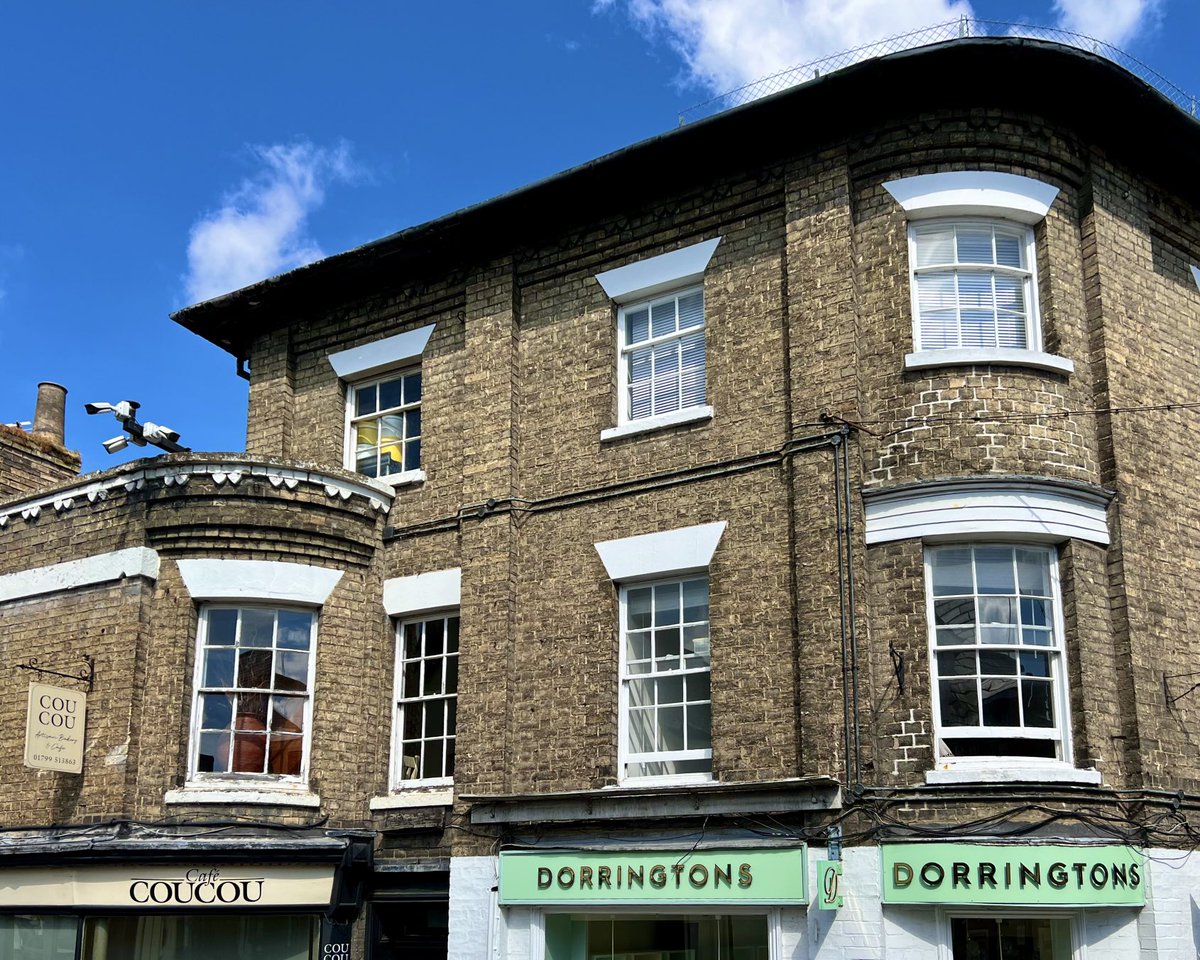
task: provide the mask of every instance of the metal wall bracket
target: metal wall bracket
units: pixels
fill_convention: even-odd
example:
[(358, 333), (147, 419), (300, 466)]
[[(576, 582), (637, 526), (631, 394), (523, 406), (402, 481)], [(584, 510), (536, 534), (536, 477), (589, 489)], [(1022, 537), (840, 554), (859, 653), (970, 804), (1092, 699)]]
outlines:
[(86, 692), (90, 694), (94, 686), (95, 664), (94, 657), (84, 653), (81, 658), (86, 665), (76, 673), (70, 673), (39, 666), (38, 658), (30, 657), (27, 663), (17, 665), (16, 669), (33, 671), (41, 675), (50, 675), (86, 684)]

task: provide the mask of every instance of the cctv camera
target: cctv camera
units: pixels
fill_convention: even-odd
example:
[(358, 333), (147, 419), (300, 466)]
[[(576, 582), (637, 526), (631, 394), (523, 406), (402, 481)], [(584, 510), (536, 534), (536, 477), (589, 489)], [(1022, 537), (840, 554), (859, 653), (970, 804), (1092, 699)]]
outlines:
[(85, 403), (84, 408), (87, 414), (92, 415), (99, 413), (108, 412), (113, 409), (112, 404), (100, 402), (101, 403)]
[(124, 449), (128, 444), (128, 439), (124, 436), (118, 436), (109, 439), (103, 442), (103, 446), (107, 453), (114, 454)]
[(180, 437), (179, 433), (166, 426), (147, 421), (143, 426), (142, 434), (149, 441), (153, 443), (159, 443), (163, 441), (174, 443), (178, 441)]

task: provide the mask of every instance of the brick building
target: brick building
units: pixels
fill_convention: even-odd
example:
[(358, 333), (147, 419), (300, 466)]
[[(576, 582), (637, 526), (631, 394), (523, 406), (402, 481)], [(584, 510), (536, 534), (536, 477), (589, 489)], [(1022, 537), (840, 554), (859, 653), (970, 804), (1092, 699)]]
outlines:
[(929, 957), (1185, 957), (1200, 943), (1194, 839), (1200, 792), (1193, 685), (1197, 504), (1190, 440), (1200, 346), (1199, 126), (1117, 65), (1073, 49), (1012, 38), (963, 40), (871, 61), (622, 151), (533, 186), (180, 312), (174, 319), (227, 350), (251, 376), (246, 453), (167, 455), (9, 495), (0, 505), (0, 639), (9, 664), (95, 662), (81, 774), (28, 769), (19, 750), (30, 675), (1, 672), (0, 725), (12, 746), (0, 759), (0, 943), (20, 957), (163, 958), (336, 955), (504, 960)]

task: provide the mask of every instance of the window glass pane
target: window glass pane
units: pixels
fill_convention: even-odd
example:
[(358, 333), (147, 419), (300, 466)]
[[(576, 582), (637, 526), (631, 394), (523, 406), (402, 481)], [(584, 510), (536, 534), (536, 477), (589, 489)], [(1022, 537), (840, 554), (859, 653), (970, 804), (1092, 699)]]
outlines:
[(1021, 651), (1019, 655), (1022, 675), (1033, 677), (1049, 677), (1049, 656), (1045, 653), (1038, 653)]
[(656, 748), (661, 751), (676, 751), (685, 749), (684, 730), (684, 711), (682, 706), (672, 706), (659, 709), (657, 714), (658, 726), (658, 736), (656, 742)]
[(937, 663), (938, 675), (942, 677), (959, 676), (972, 676), (976, 674), (977, 661), (975, 651), (964, 651), (942, 652), (937, 653)]
[(653, 390), (653, 413), (659, 414), (680, 409), (679, 342), (673, 340), (652, 348), (654, 367)]
[(675, 298), (671, 299), (652, 304), (650, 308), (651, 316), (651, 336), (656, 337), (668, 335), (676, 331), (676, 315)]
[(405, 416), (405, 424), (404, 428), (406, 437), (411, 438), (419, 437), (421, 432), (421, 412), (419, 407), (406, 411)]
[(235, 641), (237, 617), (237, 609), (209, 609), (207, 620), (207, 626), (205, 641), (208, 645), (232, 645)]
[(403, 627), (404, 637), (404, 657), (411, 659), (421, 656), (422, 631), (420, 623), (408, 623)]
[(704, 320), (704, 306), (703, 293), (700, 289), (691, 293), (681, 296), (678, 301), (678, 325), (681, 330), (702, 325)]
[(287, 735), (273, 735), (270, 740), (268, 764), (268, 773), (287, 776), (299, 776), (302, 770), (303, 741), (301, 736)]
[(984, 726), (1020, 726), (1020, 721), (1017, 698), (1017, 681), (985, 678), (980, 681), (982, 694), (983, 722)]
[(995, 625), (1000, 624), (1015, 624), (1017, 620), (1017, 606), (1016, 599), (1011, 597), (980, 597), (978, 601), (978, 611), (979, 621), (983, 624)]
[(958, 347), (960, 338), (957, 310), (922, 311), (920, 319), (920, 349), (942, 349)]
[(272, 698), (271, 730), (286, 733), (303, 733), (304, 710), (307, 698), (303, 697), (277, 696)]
[(439, 656), (426, 660), (424, 664), (422, 694), (426, 696), (439, 694), (443, 692), (442, 686), (444, 663), (444, 658)]
[(1015, 651), (980, 650), (979, 655), (980, 673), (986, 675), (1001, 675), (1006, 676), (1015, 675), (1017, 671), (1017, 655)]
[(680, 341), (682, 370), (681, 371), (681, 385), (682, 403), (684, 407), (700, 405), (704, 403), (706, 394), (705, 371), (705, 341), (703, 331), (683, 336)]
[(376, 384), (365, 386), (355, 389), (355, 400), (354, 415), (357, 416), (367, 415), (375, 412), (378, 408), (376, 400)]
[(976, 633), (974, 627), (937, 627), (936, 632), (936, 643), (940, 646), (950, 646), (966, 644), (972, 644), (976, 642)]
[(975, 602), (973, 598), (968, 597), (934, 601), (935, 624), (939, 626), (948, 626), (970, 624), (975, 623)]
[(1015, 644), (1017, 640), (1017, 631), (1015, 627), (1004, 627), (989, 626), (980, 628), (980, 641), (985, 644)]
[(638, 672), (633, 668), (637, 662), (651, 660), (651, 636), (649, 631), (635, 631), (627, 633), (626, 644), (626, 656), (632, 672)]
[(413, 404), (418, 402), (422, 399), (423, 384), (421, 371), (416, 371), (404, 377), (403, 398), (405, 404)]
[(233, 648), (221, 649), (209, 649), (205, 654), (205, 669), (202, 683), (206, 687), (232, 687), (234, 683), (234, 652)]
[(457, 653), (459, 645), (459, 626), (460, 620), (458, 616), (447, 618), (447, 651), (450, 653)]
[(923, 317), (930, 311), (954, 311), (957, 307), (957, 300), (955, 276), (953, 272), (921, 274), (917, 279), (918, 302), (920, 311)]
[(278, 614), (278, 634), (277, 643), (279, 647), (297, 650), (308, 650), (311, 642), (311, 630), (314, 618), (313, 613), (301, 611), (281, 610)]
[(957, 239), (957, 260), (961, 263), (979, 263), (990, 264), (994, 263), (994, 258), (992, 244), (992, 229), (990, 225), (981, 226), (964, 224), (959, 224), (956, 229)]
[(656, 681), (657, 691), (657, 703), (662, 704), (674, 704), (683, 702), (683, 675), (661, 678)]
[(935, 596), (960, 595), (971, 595), (973, 591), (973, 583), (970, 548), (954, 549), (937, 549), (931, 553), (931, 569), (933, 592)]
[(266, 772), (265, 766), (266, 756), (266, 733), (250, 733), (236, 732), (233, 738), (233, 754), (231, 768), (231, 772), (238, 773), (261, 773)]
[(241, 730), (261, 731), (266, 729), (269, 697), (265, 694), (259, 693), (242, 693), (237, 696), (237, 702), (235, 718), (235, 728)]
[(685, 622), (692, 623), (708, 620), (708, 584), (706, 580), (691, 580), (684, 583), (682, 588), (683, 604), (683, 618)]
[(445, 731), (445, 709), (446, 701), (440, 699), (435, 701), (431, 701), (424, 704), (425, 716), (425, 737), (442, 737)]
[(979, 726), (977, 682), (972, 680), (942, 680), (939, 684), (941, 720), (943, 726)]
[(418, 439), (406, 441), (404, 453), (404, 470), (410, 470), (420, 469), (421, 460), (421, 441), (418, 437)]
[(917, 267), (939, 264), (946, 264), (954, 262), (954, 234), (953, 225), (920, 226), (915, 233), (917, 261)]
[(227, 729), (231, 727), (233, 713), (234, 697), (230, 694), (211, 693), (202, 695), (201, 722), (201, 727), (207, 729)]
[(981, 547), (975, 549), (976, 571), (979, 594), (1015, 594), (1013, 549), (1004, 547)]
[(315, 916), (299, 915), (242, 914), (206, 911), (203, 915), (129, 915), (117, 917), (87, 917), (84, 922), (82, 960), (213, 960), (217, 958), (265, 960), (305, 960), (317, 956), (319, 923)]
[(625, 312), (626, 330), (626, 343), (631, 344), (636, 344), (649, 338), (649, 307), (642, 307), (635, 310)]
[(1050, 597), (1050, 580), (1049, 555), (1043, 551), (1025, 550), (1017, 549), (1016, 559), (1021, 595), (1046, 597)]
[(652, 593), (650, 588), (638, 588), (628, 590), (626, 602), (627, 630), (637, 630), (651, 627), (651, 599)]
[(198, 772), (204, 772), (223, 773), (228, 771), (229, 747), (229, 732), (202, 732), (200, 738), (197, 765)]
[(1050, 728), (1055, 725), (1054, 720), (1052, 702), (1052, 684), (1047, 681), (1025, 679), (1021, 682), (1025, 726), (1041, 728)]
[(1050, 600), (1027, 598), (1022, 598), (1020, 602), (1021, 619), (1022, 625), (1029, 626), (1049, 627), (1052, 613)]
[(678, 628), (669, 628), (657, 631), (654, 637), (656, 670), (676, 669), (679, 667), (680, 647), (680, 632)]
[(1050, 629), (1034, 628), (1023, 628), (1022, 633), (1022, 641), (1024, 644), (1040, 646), (1049, 646), (1053, 644), (1053, 634)]
[(676, 583), (671, 583), (654, 587), (654, 620), (655, 626), (671, 625), (680, 623), (680, 586)]
[[(447, 656), (445, 671), (445, 684), (444, 689), (447, 694), (455, 694), (457, 690), (458, 664), (458, 659), (456, 655)], [(451, 706), (453, 709), (453, 702)]]
[(402, 402), (402, 380), (397, 379), (383, 381), (379, 385), (379, 410), (385, 410), (400, 406)]
[(270, 687), (272, 675), (272, 653), (268, 650), (240, 650), (238, 658), (238, 674), (237, 683), (238, 687), (262, 689)]
[(711, 708), (708, 703), (703, 704), (689, 704), (686, 709), (686, 733), (687, 741), (686, 746), (688, 750), (711, 749)]
[(995, 232), (996, 256), (996, 262), (1001, 265), (1014, 268), (1024, 268), (1024, 252), (1025, 248), (1024, 237), (998, 229)]
[(241, 610), (241, 628), (239, 640), (240, 647), (269, 647), (273, 645), (274, 634), (275, 612), (271, 609), (249, 608)]
[(686, 677), (686, 700), (690, 703), (710, 700), (711, 694), (711, 680), (709, 672), (690, 673)]
[(651, 753), (654, 749), (654, 714), (652, 710), (644, 708), (635, 708), (630, 710), (629, 721), (630, 751), (636, 754)]

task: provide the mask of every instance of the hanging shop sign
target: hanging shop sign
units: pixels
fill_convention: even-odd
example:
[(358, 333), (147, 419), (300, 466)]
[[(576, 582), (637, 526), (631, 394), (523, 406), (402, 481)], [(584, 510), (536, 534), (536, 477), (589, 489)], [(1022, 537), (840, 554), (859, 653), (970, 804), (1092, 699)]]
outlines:
[(501, 853), (499, 895), (501, 905), (618, 904), (806, 904), (806, 851), (801, 848), (748, 849), (592, 851), (514, 851)]
[(842, 887), (843, 865), (841, 861), (827, 861), (817, 861), (816, 867), (817, 887), (817, 900), (819, 909), (826, 910), (835, 910), (843, 906), (843, 892)]
[(335, 873), (333, 865), (189, 865), (145, 866), (137, 865), (48, 868), (20, 868), (0, 871), (0, 909), (14, 907), (126, 907), (144, 910), (211, 909), (236, 909), (270, 907), (329, 907)]
[(87, 694), (79, 691), (34, 682), (29, 684), (29, 692), (24, 763), (31, 768), (78, 774), (82, 774), (83, 762)]
[(1140, 906), (1144, 904), (1147, 867), (1141, 849), (1122, 845), (1034, 845), (936, 843), (930, 844), (885, 844), (883, 848), (883, 903), (899, 904), (1034, 906)]

